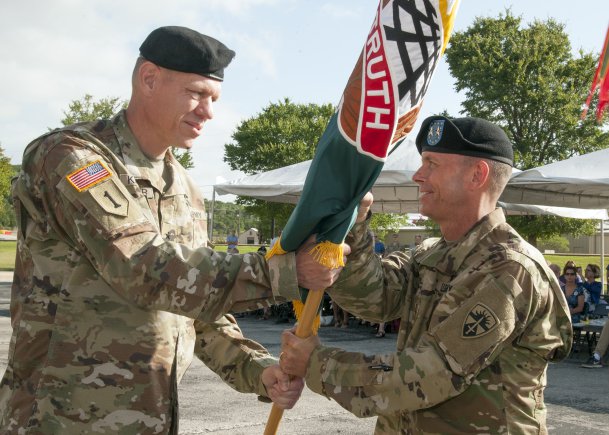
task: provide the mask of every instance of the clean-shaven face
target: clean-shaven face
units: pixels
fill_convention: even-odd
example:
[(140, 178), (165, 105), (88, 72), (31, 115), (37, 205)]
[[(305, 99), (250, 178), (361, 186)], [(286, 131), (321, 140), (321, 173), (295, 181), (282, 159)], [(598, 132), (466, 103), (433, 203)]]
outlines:
[(159, 83), (155, 87), (152, 110), (154, 114), (155, 124), (152, 128), (156, 128), (158, 136), (167, 145), (181, 148), (190, 149), (194, 141), (202, 132), (205, 123), (213, 118), (213, 103), (219, 99), (221, 92), (221, 82), (196, 74), (178, 72), (162, 68)]
[(431, 152), (422, 152), (422, 165), (413, 176), (413, 180), (419, 185), (419, 197), (420, 212), (440, 223), (455, 216), (463, 205), (465, 178), (465, 168), (464, 157), (454, 154)]

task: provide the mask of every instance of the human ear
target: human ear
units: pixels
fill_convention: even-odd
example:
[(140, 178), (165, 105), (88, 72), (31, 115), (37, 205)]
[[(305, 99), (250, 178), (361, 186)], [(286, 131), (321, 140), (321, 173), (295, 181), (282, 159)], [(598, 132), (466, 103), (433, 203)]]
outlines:
[(160, 76), (160, 68), (156, 65), (150, 62), (144, 62), (141, 66), (139, 71), (138, 76), (142, 89), (145, 94), (150, 94), (155, 88), (155, 86)]
[(490, 173), (490, 166), (486, 161), (482, 160), (478, 160), (473, 168), (472, 178), (472, 182), (474, 186), (479, 188), (485, 185), (489, 179)]

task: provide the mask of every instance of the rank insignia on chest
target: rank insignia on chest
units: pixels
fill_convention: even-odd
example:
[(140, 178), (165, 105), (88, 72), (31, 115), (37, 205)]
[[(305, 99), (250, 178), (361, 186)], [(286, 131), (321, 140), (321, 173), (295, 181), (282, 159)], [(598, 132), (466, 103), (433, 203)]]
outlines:
[(496, 316), (492, 310), (483, 304), (478, 303), (469, 312), (466, 317), (463, 325), (462, 338), (476, 338), (484, 335), (495, 329), (499, 322)]
[(99, 160), (89, 163), (73, 172), (66, 177), (70, 184), (80, 192), (84, 191), (112, 176), (112, 174), (104, 164)]

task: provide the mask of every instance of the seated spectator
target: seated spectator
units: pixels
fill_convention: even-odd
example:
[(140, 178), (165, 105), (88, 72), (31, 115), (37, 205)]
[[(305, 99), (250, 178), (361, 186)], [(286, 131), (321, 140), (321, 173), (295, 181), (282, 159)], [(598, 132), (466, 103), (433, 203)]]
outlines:
[(606, 353), (609, 346), (609, 328), (607, 325), (609, 323), (605, 323), (592, 356), (590, 358), (586, 363), (582, 364), (582, 367), (587, 368), (602, 368), (602, 358)]
[(565, 271), (567, 267), (571, 267), (575, 270), (576, 274), (576, 283), (580, 285), (583, 281), (580, 275), (577, 274), (577, 266), (576, 266), (574, 261), (570, 260), (565, 263), (565, 264), (563, 268), (563, 274), (559, 277), (559, 281), (563, 286), (566, 282), (565, 275)]
[(600, 277), (600, 267), (595, 264), (587, 264), (585, 271), (585, 280), (582, 285), (585, 287), (588, 292), (590, 297), (590, 310), (593, 311), (595, 306), (599, 303), (602, 290), (602, 283), (596, 280)]
[(557, 280), (560, 281), (561, 271), (560, 267), (557, 264), (551, 263), (547, 266), (554, 272)]
[(561, 286), (566, 298), (570, 310), (572, 322), (575, 323), (579, 323), (582, 315), (586, 314), (588, 310), (589, 298), (587, 290), (576, 282), (576, 266), (568, 266), (564, 268), (564, 275), (566, 282), (565, 284)]

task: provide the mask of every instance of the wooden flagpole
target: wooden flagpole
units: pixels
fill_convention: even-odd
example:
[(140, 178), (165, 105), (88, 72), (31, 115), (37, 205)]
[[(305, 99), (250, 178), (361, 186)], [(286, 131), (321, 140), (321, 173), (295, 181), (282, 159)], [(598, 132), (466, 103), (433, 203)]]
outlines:
[[(324, 290), (317, 290), (315, 291), (309, 291), (304, 307), (296, 328), (295, 335), (300, 338), (308, 338), (313, 332), (313, 324), (319, 310), (319, 307), (323, 298)], [(278, 427), (283, 414), (283, 409), (280, 408), (274, 403), (268, 418), (264, 433), (264, 435), (276, 435), (277, 433)]]

